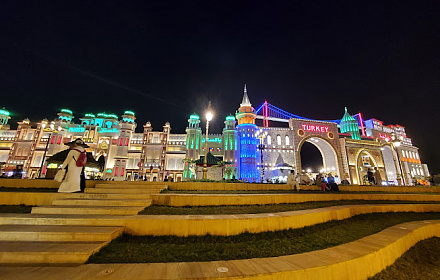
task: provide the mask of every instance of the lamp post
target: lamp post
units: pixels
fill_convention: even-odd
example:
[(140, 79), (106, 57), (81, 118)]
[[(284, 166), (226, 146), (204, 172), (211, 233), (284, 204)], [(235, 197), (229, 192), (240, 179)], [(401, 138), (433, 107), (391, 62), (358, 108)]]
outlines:
[[(51, 122), (48, 129), (45, 130), (50, 132), (48, 138), (43, 155), (40, 167), (37, 178), (40, 179), (45, 161), (45, 159), (48, 147), (49, 142), (53, 133), (55, 132), (55, 133), (61, 130), (61, 127), (58, 127), (58, 130), (55, 130), (54, 126), (54, 122)], [(47, 126), (47, 121), (43, 121), (41, 125), (43, 131), (44, 131), (46, 126)]]
[(259, 139), (260, 143), (258, 146), (258, 147), (260, 151), (260, 164), (262, 172), (261, 179), (261, 183), (264, 183), (264, 173), (263, 156), (263, 152), (265, 148), (264, 141), (264, 140), (267, 136), (267, 131), (263, 132), (260, 128), (259, 132), (257, 132), (256, 137)]
[(203, 174), (203, 179), (207, 179), (207, 158), (208, 150), (207, 152), (208, 146), (208, 138), (209, 122), (212, 120), (213, 116), (213, 115), (211, 107), (211, 101), (209, 101), (208, 106), (208, 108), (205, 115), (206, 119), (206, 126), (205, 145), (205, 153), (203, 169), (202, 168)]

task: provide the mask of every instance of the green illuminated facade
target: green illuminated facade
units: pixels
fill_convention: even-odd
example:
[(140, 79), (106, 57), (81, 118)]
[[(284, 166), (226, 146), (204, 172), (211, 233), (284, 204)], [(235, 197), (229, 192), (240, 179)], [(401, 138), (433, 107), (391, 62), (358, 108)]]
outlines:
[(345, 113), (340, 123), (340, 129), (341, 133), (348, 133), (350, 134), (352, 139), (358, 140), (362, 140), (361, 139), (359, 132), (359, 128), (358, 123), (355, 118), (354, 118), (347, 112), (347, 108), (345, 106)]

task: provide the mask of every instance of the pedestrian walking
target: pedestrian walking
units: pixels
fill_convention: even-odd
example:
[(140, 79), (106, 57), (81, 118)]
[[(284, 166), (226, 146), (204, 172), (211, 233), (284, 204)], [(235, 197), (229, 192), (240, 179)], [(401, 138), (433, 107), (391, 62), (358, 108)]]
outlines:
[(78, 166), (77, 162), (85, 151), (85, 148), (90, 147), (85, 144), (83, 140), (77, 139), (73, 141), (65, 144), (66, 145), (70, 146), (70, 150), (62, 166), (63, 169), (66, 169), (66, 175), (57, 192), (73, 193), (72, 192), (81, 192), (81, 173), (84, 166)]

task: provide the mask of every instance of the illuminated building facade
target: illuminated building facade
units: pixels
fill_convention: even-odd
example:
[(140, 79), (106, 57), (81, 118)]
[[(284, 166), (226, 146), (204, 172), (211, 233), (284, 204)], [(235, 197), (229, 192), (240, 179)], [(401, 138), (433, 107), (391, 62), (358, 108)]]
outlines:
[(237, 128), (238, 136), (238, 145), (237, 149), (239, 156), (238, 170), (239, 178), (247, 182), (255, 182), (258, 180), (257, 165), (257, 150), (258, 140), (255, 134), (257, 129), (255, 122), (256, 117), (255, 110), (252, 106), (248, 97), (246, 87), (245, 85), (243, 99), (237, 112), (236, 113), (236, 118), (238, 122)]
[[(374, 119), (363, 120), (361, 113), (351, 116), (346, 108), (342, 119), (322, 121), (306, 118), (289, 113), (270, 104), (266, 100), (256, 111), (252, 106), (245, 86), (242, 101), (234, 116), (226, 116), (221, 134), (209, 134), (207, 138), (209, 153), (218, 160), (218, 165), (209, 167), (208, 178), (217, 180), (235, 178), (248, 182), (285, 182), (291, 169), (300, 172), (308, 167), (301, 165), (301, 151), (304, 143), (313, 144), (322, 155), (322, 168), (308, 173), (331, 173), (341, 181), (346, 180), (353, 184), (367, 184), (366, 175), (369, 170), (379, 173), (384, 184), (399, 184), (412, 185), (416, 183), (424, 183), (430, 174), (426, 164), (422, 164), (417, 148), (407, 136), (404, 127), (399, 125), (384, 125), (381, 121)], [(43, 120), (39, 122), (32, 122), (28, 119), (18, 122), (17, 130), (9, 130), (10, 113), (3, 108), (0, 112), (0, 160), (2, 172), (8, 175), (19, 172), (23, 178), (37, 178), (41, 169), (41, 177), (51, 177), (50, 170), (55, 171), (57, 166), (47, 166), (46, 159), (67, 148), (64, 144), (80, 137), (90, 146), (88, 150), (96, 160), (104, 162), (103, 171), (93, 167), (86, 170), (87, 176), (113, 180), (136, 180), (161, 181), (166, 178), (175, 181), (201, 179), (201, 167), (194, 163), (205, 155), (205, 138), (201, 128), (201, 118), (195, 113), (189, 117), (185, 134), (171, 134), (171, 126), (167, 121), (159, 131), (154, 131), (151, 122), (144, 123), (142, 132), (135, 132), (137, 126), (135, 112), (125, 111), (119, 118), (116, 114), (101, 113), (95, 114), (89, 113), (79, 118), (79, 122), (75, 125), (73, 112), (67, 109), (62, 109), (53, 121)], [(256, 121), (261, 121), (259, 127)]]

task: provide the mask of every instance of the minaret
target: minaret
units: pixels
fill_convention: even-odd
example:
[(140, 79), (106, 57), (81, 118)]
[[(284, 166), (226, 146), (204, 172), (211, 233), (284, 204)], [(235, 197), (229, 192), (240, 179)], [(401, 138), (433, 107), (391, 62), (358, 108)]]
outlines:
[[(123, 115), (122, 114), (122, 119), (119, 123), (119, 128), (120, 128), (116, 145), (116, 150), (115, 161), (113, 169), (113, 176), (114, 180), (119, 181), (125, 180), (127, 163), (128, 159), (128, 152), (130, 147), (131, 139), (137, 125), (135, 122), (135, 114), (131, 111), (125, 111)], [(117, 116), (112, 114), (106, 115), (107, 119), (112, 119), (113, 124), (106, 120), (103, 124), (108, 126), (107, 129), (111, 129), (115, 121), (117, 121)]]
[(345, 112), (343, 117), (341, 120), (340, 125), (340, 129), (341, 133), (348, 133), (350, 134), (352, 139), (361, 140), (359, 132), (359, 128), (358, 123), (355, 118), (352, 117), (347, 111), (347, 107), (345, 107)]
[(9, 111), (5, 110), (4, 106), (1, 110), (0, 108), (0, 130), (9, 130), (10, 128), (11, 127), (7, 124), (9, 119), (11, 119)]
[(235, 154), (237, 142), (237, 138), (236, 125), (235, 117), (231, 115), (230, 115), (228, 116), (227, 116), (224, 122), (225, 126), (223, 130), (223, 143), (224, 143), (223, 147), (224, 161), (229, 162), (233, 162), (235, 163), (236, 156)]
[(238, 150), (239, 156), (238, 169), (239, 179), (250, 182), (254, 182), (258, 180), (257, 165), (257, 139), (255, 135), (257, 127), (255, 124), (256, 115), (255, 110), (252, 106), (248, 97), (246, 85), (245, 84), (243, 98), (240, 107), (236, 113), (236, 118), (238, 122), (237, 130), (238, 132)]
[(189, 161), (195, 160), (199, 159), (199, 156), (201, 148), (200, 142), (201, 140), (201, 136), (202, 132), (200, 126), (200, 117), (195, 113), (190, 116), (188, 120), (188, 126), (186, 129), (187, 136), (186, 143), (186, 158), (187, 162), (185, 163), (184, 174), (184, 179), (191, 179), (194, 175), (189, 169)]

